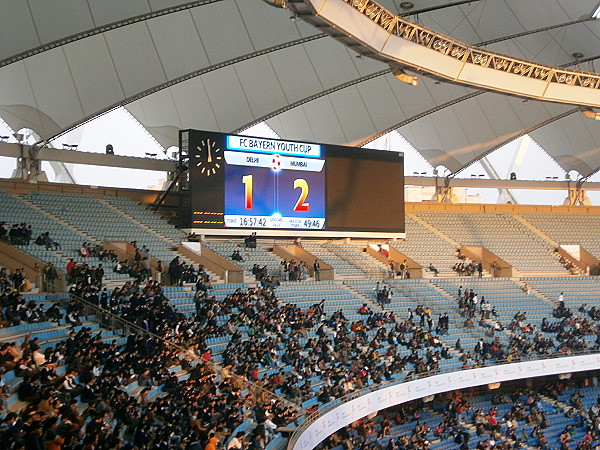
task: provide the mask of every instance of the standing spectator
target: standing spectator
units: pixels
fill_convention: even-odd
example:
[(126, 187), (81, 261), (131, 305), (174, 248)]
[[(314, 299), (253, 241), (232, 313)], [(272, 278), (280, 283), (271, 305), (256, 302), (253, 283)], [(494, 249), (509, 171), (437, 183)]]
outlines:
[[(388, 263), (388, 274), (390, 279), (394, 279), (395, 278), (396, 270), (396, 263), (392, 260), (390, 259)], [(403, 267), (403, 265), (400, 265), (400, 270), (402, 273)]]
[(162, 274), (164, 270), (163, 268), (162, 261), (158, 260), (156, 270), (155, 278), (154, 278), (157, 283), (161, 284), (162, 282)]
[(1, 223), (0, 221), (0, 240), (6, 242), (8, 239), (8, 228), (6, 222), (2, 221)]
[(280, 264), (280, 277), (281, 281), (288, 281), (288, 264), (287, 260), (283, 260)]
[(102, 264), (99, 264), (95, 272), (95, 278), (100, 288), (101, 287), (102, 287), (103, 282), (103, 278), (105, 274), (104, 269)]
[(56, 269), (52, 263), (49, 263), (44, 272), (44, 275), (46, 283), (46, 291), (50, 293), (56, 293), (55, 287), (56, 281), (58, 277), (58, 273)]
[(21, 287), (25, 279), (25, 277), (23, 273), (21, 268), (17, 268), (13, 274), (12, 275), (12, 280), (14, 289), (21, 290)]
[(66, 267), (68, 282), (71, 283), (73, 282), (73, 270), (76, 264), (75, 265), (74, 259), (70, 259), (70, 260)]
[(492, 277), (496, 277), (496, 273), (497, 271), (498, 265), (496, 261), (495, 261), (491, 264), (490, 269), (490, 270)]
[(315, 281), (320, 281), (320, 264), (317, 258), (314, 262), (313, 265), (313, 269), (314, 277)]
[(179, 256), (177, 256), (170, 262), (168, 271), (170, 279), (170, 284), (173, 285), (178, 285), (179, 281), (178, 277), (179, 269)]

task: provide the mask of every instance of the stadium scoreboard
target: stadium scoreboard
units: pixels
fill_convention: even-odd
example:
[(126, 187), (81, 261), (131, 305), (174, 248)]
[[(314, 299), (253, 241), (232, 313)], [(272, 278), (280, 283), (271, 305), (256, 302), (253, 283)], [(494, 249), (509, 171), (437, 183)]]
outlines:
[(307, 235), (323, 236), (344, 234), (349, 237), (370, 236), (402, 237), (404, 233), (404, 181), (403, 154), (398, 152), (362, 149), (351, 147), (183, 129), (180, 133), (180, 149), (187, 158), (192, 229), (223, 230), (252, 230), (264, 235)]

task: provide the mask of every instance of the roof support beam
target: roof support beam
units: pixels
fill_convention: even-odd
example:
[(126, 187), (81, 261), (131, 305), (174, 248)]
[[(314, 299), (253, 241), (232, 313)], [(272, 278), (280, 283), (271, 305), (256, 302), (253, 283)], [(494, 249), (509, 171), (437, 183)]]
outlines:
[(176, 168), (176, 162), (171, 160), (161, 160), (150, 158), (143, 158), (113, 155), (109, 155), (79, 151), (65, 150), (45, 147), (30, 151), (29, 150), (35, 148), (14, 143), (0, 143), (0, 156), (16, 158), (30, 158), (30, 153), (37, 152), (35, 156), (35, 160), (53, 161), (76, 164), (104, 166), (166, 172), (173, 172)]
[[(491, 178), (496, 180), (501, 178), (495, 169), (492, 163), (488, 159), (486, 156), (479, 161), (486, 172)], [(511, 203), (516, 204), (518, 203), (516, 199), (508, 189), (499, 189), (499, 193), (498, 202), (502, 199), (503, 200), (507, 198)], [(502, 203), (506, 203), (506, 201), (502, 201)]]

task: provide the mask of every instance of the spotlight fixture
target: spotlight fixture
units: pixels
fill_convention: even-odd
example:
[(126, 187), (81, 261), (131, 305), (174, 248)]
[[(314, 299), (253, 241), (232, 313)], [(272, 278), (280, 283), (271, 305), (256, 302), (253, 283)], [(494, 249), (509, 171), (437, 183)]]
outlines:
[(408, 11), (414, 8), (414, 3), (409, 1), (404, 1), (399, 4), (399, 8), (403, 10), (404, 11)]
[(392, 72), (393, 76), (402, 82), (413, 86), (418, 86), (419, 82), (419, 78), (416, 76), (410, 75), (406, 73), (403, 69), (395, 67), (392, 68)]
[(294, 22), (299, 20), (298, 16), (296, 14), (292, 14), (289, 19), (290, 21)]
[(593, 13), (592, 16), (593, 19), (600, 19), (600, 4), (599, 4)]
[(584, 54), (580, 52), (574, 52), (573, 54), (572, 52), (572, 57), (577, 61), (578, 61), (584, 57)]
[(287, 8), (287, 0), (263, 0), (267, 3), (272, 6), (280, 8)]
[(581, 110), (581, 112), (582, 114), (589, 119), (600, 120), (600, 113), (597, 112), (592, 109), (588, 108)]

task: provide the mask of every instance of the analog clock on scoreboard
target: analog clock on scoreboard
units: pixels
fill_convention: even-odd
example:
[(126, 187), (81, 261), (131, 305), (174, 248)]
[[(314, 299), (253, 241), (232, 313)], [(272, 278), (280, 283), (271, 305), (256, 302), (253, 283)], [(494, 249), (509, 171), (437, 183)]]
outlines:
[(396, 235), (404, 232), (403, 171), (403, 155), (398, 152), (358, 149), (349, 147), (190, 130), (181, 130), (180, 135), (180, 147), (189, 157), (189, 186), (192, 221), (191, 228), (278, 230), (380, 232)]

